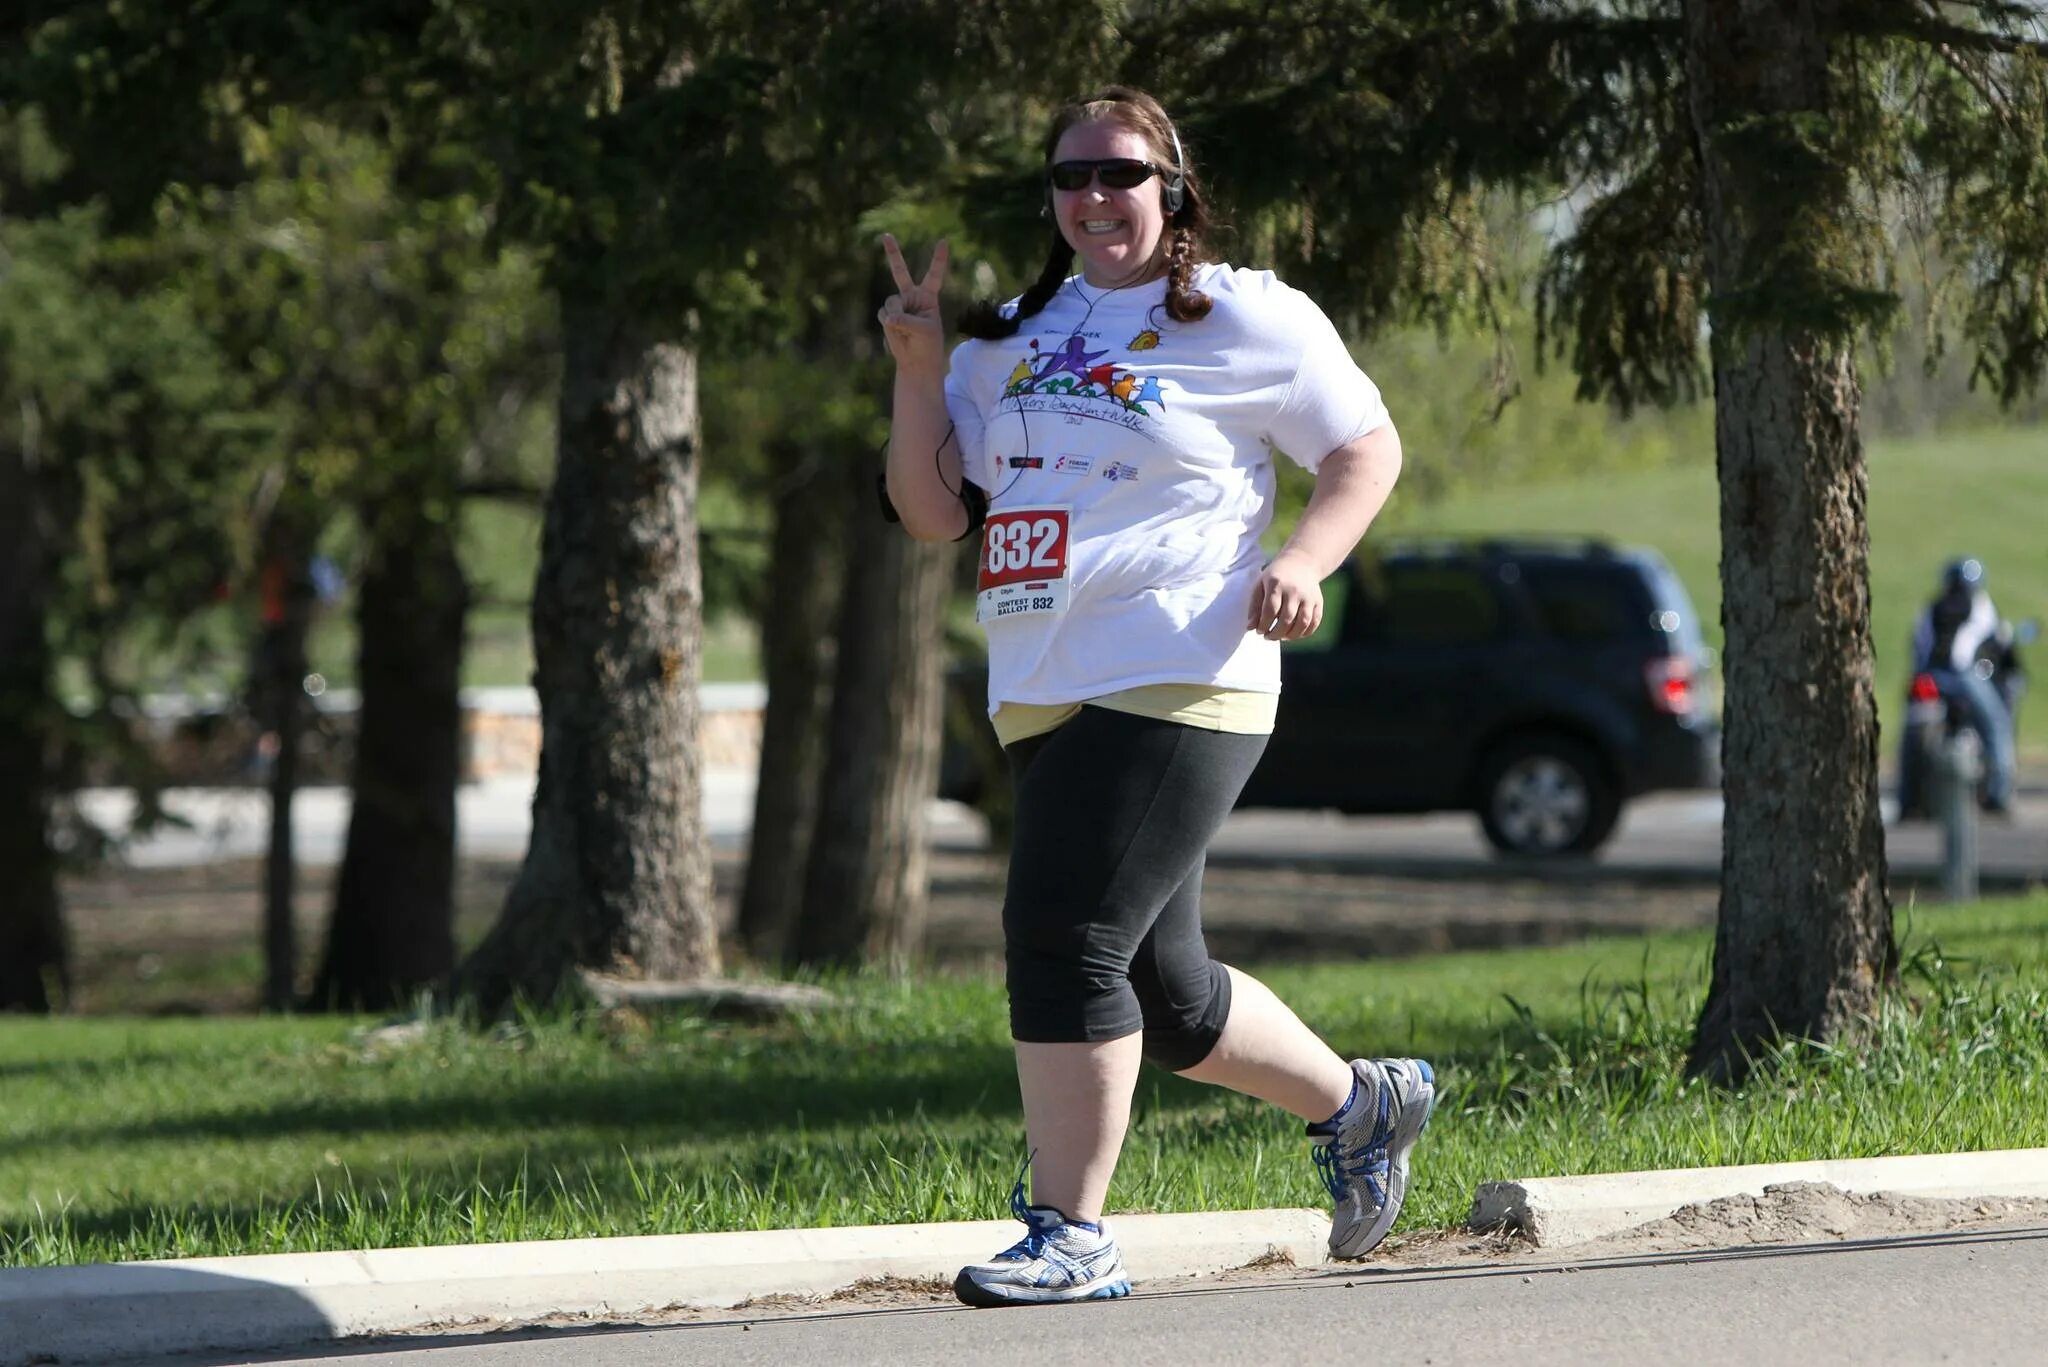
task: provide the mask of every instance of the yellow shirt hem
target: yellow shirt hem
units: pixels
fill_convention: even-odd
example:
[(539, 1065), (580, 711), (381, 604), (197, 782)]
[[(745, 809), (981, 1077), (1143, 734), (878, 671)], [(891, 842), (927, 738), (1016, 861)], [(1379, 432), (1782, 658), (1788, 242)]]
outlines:
[(1137, 686), (1079, 702), (1059, 704), (1000, 703), (991, 720), (1003, 746), (1057, 729), (1087, 704), (1211, 730), (1236, 734), (1269, 735), (1273, 731), (1279, 694), (1206, 685), (1173, 683)]

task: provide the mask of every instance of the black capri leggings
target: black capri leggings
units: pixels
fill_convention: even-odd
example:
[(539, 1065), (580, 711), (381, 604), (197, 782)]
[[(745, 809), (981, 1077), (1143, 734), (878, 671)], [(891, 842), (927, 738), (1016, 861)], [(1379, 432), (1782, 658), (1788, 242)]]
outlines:
[(1231, 1004), (1228, 976), (1208, 954), (1199, 923), (1199, 892), (1206, 851), (1265, 748), (1267, 737), (1214, 731), (1088, 705), (1056, 730), (1008, 746), (1015, 789), (1015, 830), (1003, 916), (1012, 1035), (1018, 1042), (1093, 1042), (1121, 1038), (1142, 1029), (1147, 1059), (1179, 1072), (1203, 1061), (1219, 1038)]

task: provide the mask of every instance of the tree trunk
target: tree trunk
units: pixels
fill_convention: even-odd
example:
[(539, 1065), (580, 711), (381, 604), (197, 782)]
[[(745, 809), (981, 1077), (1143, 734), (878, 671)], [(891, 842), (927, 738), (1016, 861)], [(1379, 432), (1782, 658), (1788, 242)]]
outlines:
[(1693, 1071), (1734, 1081), (1780, 1035), (1828, 1041), (1855, 1033), (1895, 971), (1877, 778), (1877, 728), (1869, 622), (1867, 485), (1849, 328), (1811, 325), (1803, 292), (1832, 305), (1820, 286), (1843, 274), (1814, 225), (1840, 222), (1848, 200), (1842, 169), (1814, 151), (1827, 115), (1827, 51), (1811, 6), (1768, 0), (1694, 0), (1688, 7), (1688, 83), (1701, 160), (1712, 311), (1726, 666), (1723, 880), (1712, 979), (1690, 1058)]
[(832, 675), (839, 585), (837, 547), (845, 519), (838, 499), (843, 482), (827, 472), (830, 461), (845, 454), (818, 455), (778, 441), (770, 449), (774, 527), (766, 607), (760, 617), (767, 692), (747, 872), (737, 920), (738, 935), (755, 962), (775, 962), (783, 956), (800, 915), (826, 743), (828, 685)]
[(368, 512), (373, 548), (358, 600), (360, 705), (353, 753), (351, 818), (321, 970), (313, 992), (313, 1005), (327, 1010), (388, 1010), (444, 979), (454, 966), (453, 889), (456, 853), (456, 798), (461, 748), (460, 680), (468, 600), (452, 519), (418, 517), (426, 492)]
[(786, 958), (801, 965), (879, 962), (900, 968), (921, 944), (929, 887), (924, 813), (935, 788), (941, 721), (942, 614), (955, 547), (920, 544), (882, 521), (874, 505), (873, 468), (851, 460), (842, 503), (851, 526), (826, 764), (800, 922)]
[(11, 442), (0, 442), (0, 874), (0, 1011), (49, 1012), (69, 996), (68, 952), (56, 882), (56, 858), (49, 839), (50, 723), (56, 706), (51, 696), (48, 636), (48, 553), (41, 501), (25, 453)]
[(701, 804), (699, 733), (702, 603), (696, 528), (699, 434), (696, 356), (683, 346), (650, 341), (603, 306), (578, 302), (563, 304), (564, 367), (556, 475), (549, 494), (532, 615), (543, 743), (529, 850), (500, 919), (456, 974), (455, 989), (493, 1012), (515, 998), (548, 1002), (579, 967), (627, 978), (673, 978), (718, 972), (719, 956)]
[(296, 862), (292, 817), (308, 703), (303, 687), (308, 668), (306, 653), (312, 594), (303, 537), (282, 526), (283, 513), (272, 528), (263, 570), (265, 608), (260, 643), (257, 685), (268, 740), (273, 746), (269, 785), (271, 825), (265, 860), (265, 895), (262, 926), (265, 964), (264, 1008), (284, 1013), (296, 1005), (296, 947), (295, 920)]

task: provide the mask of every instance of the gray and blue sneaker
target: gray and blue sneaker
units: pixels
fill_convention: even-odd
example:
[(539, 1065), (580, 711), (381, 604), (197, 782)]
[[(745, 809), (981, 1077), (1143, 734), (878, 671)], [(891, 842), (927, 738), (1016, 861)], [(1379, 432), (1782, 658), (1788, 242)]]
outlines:
[(1131, 1294), (1118, 1248), (1106, 1225), (1095, 1227), (1074, 1224), (1056, 1209), (1027, 1206), (1021, 1181), (1012, 1192), (1012, 1212), (1027, 1225), (1027, 1236), (986, 1263), (969, 1265), (959, 1272), (953, 1286), (958, 1299), (969, 1306), (994, 1307), (1117, 1298)]
[(1333, 1259), (1363, 1258), (1384, 1239), (1396, 1221), (1408, 1187), (1408, 1155), (1427, 1124), (1435, 1102), (1434, 1075), (1429, 1063), (1418, 1059), (1353, 1060), (1351, 1066), (1358, 1083), (1354, 1101), (1336, 1119), (1308, 1126), (1314, 1163), (1335, 1204), (1329, 1246)]

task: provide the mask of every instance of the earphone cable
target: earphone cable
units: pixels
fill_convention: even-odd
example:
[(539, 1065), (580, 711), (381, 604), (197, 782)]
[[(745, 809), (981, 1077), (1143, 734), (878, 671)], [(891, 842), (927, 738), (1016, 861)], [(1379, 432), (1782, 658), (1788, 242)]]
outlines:
[[(1110, 295), (1149, 281), (1131, 281), (1109, 287), (1101, 294), (1090, 300), (1080, 285), (1081, 276), (1077, 274), (1065, 282), (1087, 306), (1082, 317), (1071, 330), (1071, 337), (1079, 338), (1092, 316), (1095, 307)], [(1019, 467), (1002, 489), (991, 497), (991, 502), (1008, 493), (1027, 468), (1031, 453), (1029, 427), (1023, 402), (1024, 393), (1014, 395), (1015, 409), (1024, 443), (1024, 459), (1026, 464)]]

